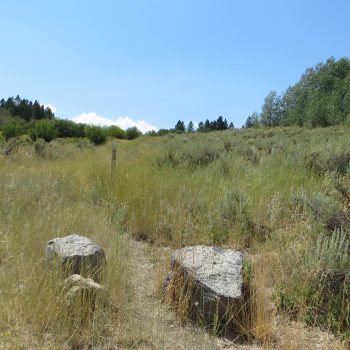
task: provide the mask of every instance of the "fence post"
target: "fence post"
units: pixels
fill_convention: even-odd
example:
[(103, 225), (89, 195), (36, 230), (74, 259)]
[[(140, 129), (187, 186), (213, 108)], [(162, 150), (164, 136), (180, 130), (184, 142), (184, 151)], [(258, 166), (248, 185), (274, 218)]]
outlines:
[(116, 157), (117, 149), (116, 142), (117, 141), (113, 140), (112, 145), (112, 152), (111, 169), (111, 174), (114, 178), (115, 175), (116, 169)]

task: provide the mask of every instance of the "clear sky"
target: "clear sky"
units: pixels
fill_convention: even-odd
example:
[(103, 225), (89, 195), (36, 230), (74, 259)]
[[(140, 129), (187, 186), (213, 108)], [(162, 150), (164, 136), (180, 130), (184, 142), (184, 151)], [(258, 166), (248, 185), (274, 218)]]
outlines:
[(82, 0), (2, 0), (0, 4), (1, 64), (0, 97), (19, 96), (54, 106), (57, 116), (62, 118), (110, 123), (112, 119), (125, 127), (135, 124), (146, 131), (148, 127), (171, 128), (179, 120), (196, 122), (216, 119), (220, 114), (239, 127), (254, 110), (259, 111), (265, 97), (271, 89), (281, 92), (299, 79), (304, 70), (333, 56), (337, 59), (350, 56), (350, 0), (243, 1), (227, 0)]

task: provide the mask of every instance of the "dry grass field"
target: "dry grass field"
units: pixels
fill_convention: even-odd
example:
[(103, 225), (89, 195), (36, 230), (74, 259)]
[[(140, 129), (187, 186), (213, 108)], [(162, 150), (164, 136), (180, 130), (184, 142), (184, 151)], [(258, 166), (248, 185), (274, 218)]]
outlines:
[[(346, 348), (350, 325), (349, 250), (350, 220), (350, 133), (348, 128), (338, 127), (311, 130), (296, 128), (233, 130), (203, 134), (168, 135), (160, 137), (145, 136), (133, 141), (118, 141), (116, 175), (111, 177), (111, 144), (95, 147), (83, 140), (55, 140), (40, 148), (22, 137), (18, 145), (5, 155), (8, 144), (1, 144), (0, 170), (0, 349), (81, 349), (90, 347), (97, 349), (194, 349), (235, 348), (234, 344), (189, 325), (181, 325), (172, 312), (160, 302), (154, 289), (160, 282), (168, 261), (169, 249), (200, 243), (240, 249), (246, 253), (245, 271), (251, 285), (254, 300), (249, 333), (255, 345), (240, 345), (242, 349), (257, 347), (286, 349), (323, 348)], [(62, 304), (62, 287), (60, 279), (49, 269), (45, 260), (45, 244), (49, 239), (77, 232), (96, 241), (106, 251), (108, 272), (103, 284), (109, 289), (110, 307), (96, 310), (92, 319), (83, 325), (72, 320)]]

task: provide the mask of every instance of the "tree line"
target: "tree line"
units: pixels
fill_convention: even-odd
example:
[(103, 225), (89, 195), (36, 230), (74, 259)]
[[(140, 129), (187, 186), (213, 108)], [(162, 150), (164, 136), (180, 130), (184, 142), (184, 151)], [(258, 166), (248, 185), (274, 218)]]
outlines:
[(220, 116), (216, 120), (210, 121), (207, 119), (203, 122), (199, 122), (197, 129), (191, 120), (186, 126), (184, 121), (180, 120), (176, 123), (175, 127), (171, 129), (160, 129), (156, 132), (157, 131), (152, 131), (147, 134), (154, 136), (159, 136), (164, 135), (170, 133), (179, 133), (177, 134), (183, 133), (206, 132), (217, 131), (221, 131), (229, 129), (233, 129), (234, 127), (233, 123), (228, 124), (227, 120)]
[(347, 57), (336, 60), (332, 57), (324, 63), (320, 63), (313, 67), (307, 69), (297, 83), (288, 87), (286, 91), (280, 95), (275, 91), (271, 91), (266, 97), (260, 113), (255, 112), (247, 118), (244, 127), (248, 128), (253, 127), (259, 127), (289, 126), (294, 125), (312, 127), (325, 127), (345, 123), (350, 124), (350, 61)]
[(32, 120), (49, 119), (54, 119), (55, 115), (49, 107), (45, 107), (36, 100), (33, 102), (26, 99), (21, 99), (19, 95), (14, 98), (10, 96), (7, 100), (3, 99), (0, 100), (0, 107), (5, 109), (9, 111), (13, 117), (16, 117), (24, 120), (28, 122)]
[(56, 138), (78, 138), (87, 137), (95, 144), (100, 144), (105, 142), (108, 136), (120, 139), (134, 139), (138, 137), (142, 134), (135, 126), (124, 130), (116, 126), (102, 127), (76, 123), (70, 120), (58, 119), (49, 107), (46, 108), (37, 101), (33, 102), (26, 99), (22, 99), (17, 95), (15, 98), (11, 97), (6, 100), (1, 98), (0, 103), (0, 132), (6, 141), (10, 138), (17, 137), (24, 135), (28, 135), (34, 141), (40, 138), (48, 142)]

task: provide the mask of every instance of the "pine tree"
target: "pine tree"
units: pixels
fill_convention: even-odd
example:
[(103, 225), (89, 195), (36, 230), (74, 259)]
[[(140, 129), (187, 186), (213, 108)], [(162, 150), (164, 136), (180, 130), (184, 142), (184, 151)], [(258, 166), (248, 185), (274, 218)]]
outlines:
[(187, 128), (187, 132), (189, 133), (193, 133), (194, 131), (194, 125), (192, 121), (191, 120), (188, 124)]
[(180, 133), (186, 132), (184, 131), (186, 130), (185, 125), (183, 121), (180, 120), (176, 123), (175, 128), (175, 132)]

